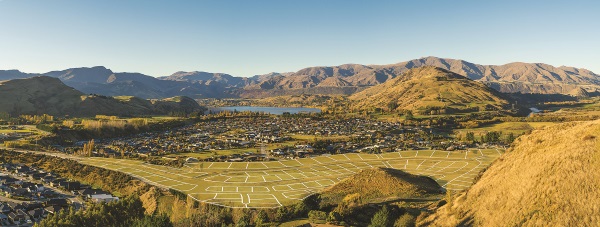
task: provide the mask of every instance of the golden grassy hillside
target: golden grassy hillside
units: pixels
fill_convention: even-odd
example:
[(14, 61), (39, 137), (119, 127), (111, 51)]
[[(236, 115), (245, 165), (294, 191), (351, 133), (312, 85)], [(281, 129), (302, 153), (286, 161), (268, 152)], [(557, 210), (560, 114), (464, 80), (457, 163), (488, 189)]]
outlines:
[(415, 175), (394, 169), (384, 168), (374, 168), (372, 169), (365, 169), (358, 173), (332, 186), (321, 193), (320, 196), (322, 204), (336, 204), (343, 200), (346, 195), (355, 194), (360, 194), (363, 203), (376, 202), (384, 201), (389, 199), (404, 198), (418, 198), (441, 193), (442, 189), (436, 181), (428, 177)]
[(459, 225), (476, 226), (592, 226), (600, 224), (600, 120), (590, 122), (569, 122), (535, 131), (531, 134), (519, 138), (508, 152), (494, 163), (489, 168), (472, 187), (451, 201), (451, 209), (446, 205), (421, 222), (421, 226), (455, 226)]
[(413, 69), (395, 78), (384, 83), (364, 90), (351, 96), (350, 99), (355, 101), (354, 107), (359, 109), (378, 108), (386, 109), (390, 107), (390, 103), (395, 103), (398, 110), (410, 110), (419, 114), (431, 114), (430, 111), (436, 109), (453, 110), (465, 110), (470, 108), (474, 111), (485, 109), (486, 105), (490, 108), (495, 109), (501, 109), (509, 103), (501, 94), (481, 83), (473, 81), (465, 77), (440, 68), (428, 66)]

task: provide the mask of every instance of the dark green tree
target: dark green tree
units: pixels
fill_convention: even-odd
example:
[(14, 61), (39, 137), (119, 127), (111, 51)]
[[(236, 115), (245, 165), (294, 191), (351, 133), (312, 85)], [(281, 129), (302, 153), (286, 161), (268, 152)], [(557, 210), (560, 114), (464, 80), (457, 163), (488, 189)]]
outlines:
[(396, 101), (397, 100), (393, 100), (391, 101), (387, 104), (387, 106), (389, 111), (392, 112), (397, 108), (398, 108), (399, 105), (398, 104)]
[(473, 132), (467, 132), (466, 135), (466, 140), (468, 141), (475, 142), (475, 137)]
[(406, 111), (405, 115), (405, 119), (408, 120), (412, 120), (414, 119), (414, 115), (413, 115), (412, 111), (408, 110), (409, 111)]
[(380, 210), (376, 213), (375, 214), (371, 220), (371, 225), (370, 223), (369, 227), (387, 227), (392, 225), (392, 223), (390, 219), (390, 213), (387, 206), (388, 205), (384, 205), (381, 210)]
[(516, 139), (516, 138), (513, 132), (512, 132), (508, 134), (506, 139), (506, 143), (510, 144), (511, 143)]
[(255, 224), (255, 226), (259, 227), (268, 222), (268, 217), (267, 213), (263, 210), (259, 210), (254, 220)]

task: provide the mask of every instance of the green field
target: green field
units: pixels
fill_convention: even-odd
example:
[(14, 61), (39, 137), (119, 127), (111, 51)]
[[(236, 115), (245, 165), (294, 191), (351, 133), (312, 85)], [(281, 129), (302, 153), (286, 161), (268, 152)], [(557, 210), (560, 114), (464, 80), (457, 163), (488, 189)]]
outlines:
[(80, 162), (130, 174), (152, 184), (181, 191), (199, 201), (230, 207), (255, 208), (271, 208), (294, 203), (310, 195), (318, 192), (356, 173), (362, 169), (377, 167), (383, 167), (399, 169), (415, 174), (430, 176), (447, 189), (456, 190), (466, 189), (472, 184), (473, 178), (499, 156), (504, 151), (500, 149), (473, 149), (466, 151), (434, 151), (430, 150), (406, 151), (378, 154), (366, 154), (352, 153), (291, 160), (264, 162), (211, 162), (186, 164), (183, 168), (176, 168), (147, 164), (137, 160), (98, 158), (77, 158)]
[[(201, 159), (208, 158), (214, 156), (219, 156), (223, 155), (227, 156), (235, 154), (243, 154), (248, 152), (253, 153), (260, 153), (261, 147), (251, 147), (249, 148), (226, 149), (220, 150), (210, 150), (191, 153), (180, 153), (167, 155), (167, 157), (186, 156), (186, 157), (203, 158)], [(290, 146), (294, 146), (296, 143), (296, 141), (289, 141), (281, 143), (275, 143), (265, 144), (265, 150), (270, 150), (282, 147)]]
[(494, 131), (502, 132), (505, 135), (512, 133), (516, 135), (520, 135), (530, 130), (538, 129), (556, 124), (557, 123), (551, 122), (502, 122), (483, 127), (466, 129), (460, 129), (454, 130), (456, 134), (461, 134), (463, 135), (468, 132), (473, 132), (477, 136), (484, 134), (487, 132)]
[(343, 135), (324, 136), (310, 135), (296, 134), (291, 136), (294, 140), (301, 141), (312, 141), (316, 139), (317, 140), (323, 140), (342, 141), (346, 141), (350, 139), (352, 137)]
[(7, 133), (5, 134), (12, 133), (31, 133), (44, 135), (49, 133), (38, 129), (34, 126), (36, 125), (21, 125), (18, 127), (23, 127), (20, 129), (8, 129), (7, 126), (0, 127), (0, 134), (2, 134)]

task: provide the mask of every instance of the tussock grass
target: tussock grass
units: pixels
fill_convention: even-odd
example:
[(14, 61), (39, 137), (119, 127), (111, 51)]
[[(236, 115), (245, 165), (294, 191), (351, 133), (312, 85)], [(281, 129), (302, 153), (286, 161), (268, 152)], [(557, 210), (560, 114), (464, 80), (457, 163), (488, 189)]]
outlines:
[(517, 139), (512, 149), (490, 166), (477, 183), (454, 199), (452, 209), (438, 209), (436, 213), (421, 221), (420, 225), (443, 226), (470, 225), (491, 226), (576, 226), (597, 225), (600, 221), (600, 163), (600, 144), (597, 138), (600, 133), (600, 120), (589, 122), (569, 122), (538, 130)]
[[(474, 112), (487, 109), (486, 106), (493, 107), (492, 109), (501, 109), (509, 103), (501, 94), (481, 83), (470, 80), (465, 77), (448, 71), (443, 69), (430, 66), (426, 66), (409, 70), (405, 73), (380, 85), (374, 86), (352, 95), (348, 98), (354, 101), (353, 108), (360, 109), (383, 108), (392, 108), (395, 110), (410, 110), (417, 114), (422, 114), (426, 115), (435, 114), (447, 114), (451, 113), (450, 109), (461, 110), (453, 112)], [(445, 110), (440, 113), (431, 110)]]
[(429, 177), (414, 175), (397, 169), (381, 168), (373, 168), (371, 169), (365, 169), (358, 173), (336, 184), (322, 192), (320, 196), (322, 205), (331, 205), (336, 204), (343, 200), (348, 195), (355, 194), (360, 195), (362, 203), (381, 202), (387, 199), (402, 198), (413, 198), (424, 197), (430, 195), (438, 195), (442, 192), (439, 184)]

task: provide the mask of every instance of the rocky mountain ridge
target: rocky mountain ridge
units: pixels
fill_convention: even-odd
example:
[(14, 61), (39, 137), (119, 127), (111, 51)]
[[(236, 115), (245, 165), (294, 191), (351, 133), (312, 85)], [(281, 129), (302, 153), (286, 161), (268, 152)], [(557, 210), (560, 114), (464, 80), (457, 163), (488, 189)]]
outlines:
[(181, 95), (197, 98), (221, 98), (236, 97), (255, 98), (278, 95), (305, 94), (352, 94), (365, 88), (377, 85), (399, 76), (411, 69), (426, 66), (435, 66), (465, 76), (470, 79), (482, 82), (498, 91), (506, 93), (573, 94), (583, 89), (588, 92), (600, 91), (600, 75), (584, 69), (563, 66), (557, 67), (540, 63), (524, 63), (518, 62), (501, 65), (479, 65), (462, 60), (433, 57), (425, 57), (395, 64), (377, 65), (346, 64), (337, 66), (309, 67), (291, 73), (271, 73), (249, 77), (237, 77), (223, 73), (213, 73), (197, 71), (191, 72), (176, 72), (171, 75), (157, 78), (138, 73), (116, 73), (102, 66), (87, 68), (76, 68), (39, 74), (24, 73), (17, 70), (0, 70), (0, 80), (20, 79), (43, 75), (58, 78), (66, 84), (86, 93), (90, 93), (113, 96), (118, 95), (133, 95), (145, 98), (162, 98)]

